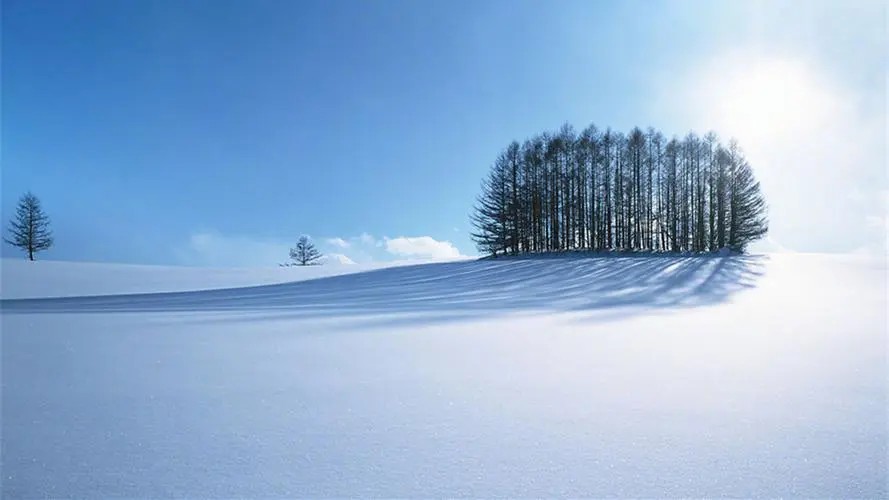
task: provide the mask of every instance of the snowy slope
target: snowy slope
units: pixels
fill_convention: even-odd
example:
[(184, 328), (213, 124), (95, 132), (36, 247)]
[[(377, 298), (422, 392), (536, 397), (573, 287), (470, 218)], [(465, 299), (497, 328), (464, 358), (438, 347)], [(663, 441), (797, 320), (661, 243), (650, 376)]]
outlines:
[(516, 259), (407, 266), (301, 282), (228, 290), (105, 297), (2, 301), (3, 438), (2, 447), (3, 496), (151, 497), (412, 496), (722, 496), (887, 497), (886, 263), (846, 257), (793, 254), (743, 258), (661, 257)]
[(183, 291), (238, 287), (305, 280), (409, 264), (409, 262), (383, 262), (364, 264), (350, 264), (332, 260), (324, 265), (315, 266), (252, 268), (212, 268), (174, 267), (53, 261), (40, 261), (32, 262), (22, 259), (1, 259), (0, 264), (0, 298), (27, 298)]

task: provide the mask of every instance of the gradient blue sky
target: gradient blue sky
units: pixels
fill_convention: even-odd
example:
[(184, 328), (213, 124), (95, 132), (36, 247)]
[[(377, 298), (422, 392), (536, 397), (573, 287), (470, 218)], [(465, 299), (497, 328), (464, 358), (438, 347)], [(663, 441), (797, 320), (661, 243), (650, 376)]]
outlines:
[[(311, 234), (328, 253), (342, 253), (354, 261), (474, 254), (467, 218), (480, 182), (498, 151), (509, 142), (569, 122), (580, 128), (590, 123), (621, 129), (652, 125), (670, 135), (714, 129), (723, 136), (736, 135), (751, 161), (771, 206), (772, 232), (763, 250), (880, 252), (886, 245), (886, 8), (884, 2), (628, 1), (233, 1), (56, 1), (4, 0), (2, 10), (2, 212), (5, 225), (19, 195), (29, 189), (39, 196), (52, 219), (57, 243), (44, 259), (199, 265), (266, 265), (285, 260), (287, 247), (301, 233)], [(4, 245), (3, 256), (17, 256), (16, 250)]]

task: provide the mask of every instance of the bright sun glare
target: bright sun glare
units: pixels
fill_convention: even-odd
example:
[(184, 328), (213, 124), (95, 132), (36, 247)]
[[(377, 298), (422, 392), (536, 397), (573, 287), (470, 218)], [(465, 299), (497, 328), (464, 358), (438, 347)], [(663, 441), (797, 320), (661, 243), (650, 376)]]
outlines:
[(784, 141), (811, 131), (824, 124), (835, 104), (831, 94), (801, 63), (785, 60), (759, 60), (733, 65), (734, 71), (711, 71), (707, 84), (716, 113), (714, 117), (721, 129), (729, 131), (744, 144), (750, 145)]

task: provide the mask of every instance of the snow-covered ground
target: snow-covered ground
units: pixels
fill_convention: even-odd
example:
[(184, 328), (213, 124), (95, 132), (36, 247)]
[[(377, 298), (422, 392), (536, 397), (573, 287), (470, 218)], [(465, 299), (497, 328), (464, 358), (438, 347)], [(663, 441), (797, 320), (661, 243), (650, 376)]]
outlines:
[(185, 291), (240, 287), (306, 280), (410, 264), (408, 261), (383, 262), (356, 264), (342, 264), (338, 262), (330, 262), (324, 265), (308, 266), (253, 268), (206, 268), (50, 261), (31, 262), (24, 259), (1, 259), (0, 264), (0, 297), (7, 299), (162, 292)]
[[(532, 496), (722, 496), (887, 497), (887, 299), (885, 262), (838, 256), (778, 254), (764, 257), (653, 257), (516, 259), (404, 266), (299, 282), (243, 288), (157, 294), (75, 297), (107, 291), (85, 281), (80, 294), (75, 281), (63, 293), (43, 288), (53, 299), (7, 300), (28, 295), (19, 280), (50, 280), (42, 263), (3, 276), (2, 329), (2, 492), (4, 497)], [(231, 281), (193, 279), (188, 285), (202, 289), (290, 280)], [(121, 287), (114, 291), (183, 290), (163, 283), (146, 288)], [(182, 273), (170, 273), (171, 281), (182, 283)]]

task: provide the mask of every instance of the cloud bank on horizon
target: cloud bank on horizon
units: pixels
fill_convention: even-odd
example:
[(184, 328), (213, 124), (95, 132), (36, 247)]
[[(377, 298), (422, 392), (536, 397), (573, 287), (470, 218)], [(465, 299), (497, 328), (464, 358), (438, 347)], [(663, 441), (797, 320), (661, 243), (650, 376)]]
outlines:
[[(385, 236), (378, 238), (365, 232), (356, 236), (344, 237), (311, 238), (324, 255), (323, 264), (349, 264), (399, 260), (434, 261), (461, 259), (472, 257), (462, 254), (451, 241), (436, 239), (430, 236), (399, 237), (391, 238)], [(254, 267), (275, 266), (288, 260), (289, 249), (295, 245), (296, 236), (292, 242), (277, 238), (255, 238), (243, 235), (226, 235), (212, 229), (193, 232), (184, 244), (175, 249), (178, 263), (182, 265), (212, 267)]]

